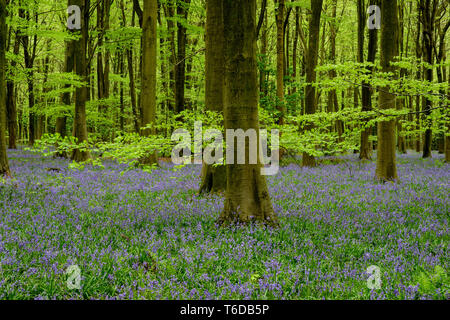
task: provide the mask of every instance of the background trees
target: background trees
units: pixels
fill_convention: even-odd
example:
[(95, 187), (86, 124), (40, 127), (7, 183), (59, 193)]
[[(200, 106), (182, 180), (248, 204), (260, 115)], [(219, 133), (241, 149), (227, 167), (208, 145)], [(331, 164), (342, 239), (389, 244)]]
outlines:
[[(79, 143), (84, 141), (92, 148), (117, 149), (145, 139), (146, 135), (137, 138), (146, 122), (154, 122), (152, 138), (146, 141), (164, 157), (170, 156), (170, 136), (175, 128), (192, 126), (194, 120), (203, 120), (221, 126), (223, 73), (220, 53), (226, 41), (218, 36), (220, 32), (208, 33), (208, 27), (217, 15), (204, 0), (161, 0), (157, 2), (156, 26), (152, 23), (151, 33), (144, 21), (144, 0), (71, 1), (67, 3), (51, 1), (18, 0), (8, 2), (6, 44), (7, 129), (6, 134), (10, 148), (53, 140), (48, 135), (56, 134), (69, 140), (76, 136)], [(382, 5), (378, 0), (269, 1), (256, 0), (256, 30), (260, 125), (265, 128), (281, 128), (281, 150), (285, 155), (284, 162), (297, 161), (296, 156), (303, 155), (303, 164), (310, 167), (319, 164), (321, 155), (335, 156), (358, 149), (362, 160), (371, 158), (371, 151), (383, 145), (383, 136), (377, 134), (378, 123), (393, 119), (396, 124), (393, 138), (401, 152), (413, 149), (428, 157), (433, 149), (443, 151), (448, 135), (448, 65), (446, 42), (449, 26), (449, 3), (442, 0), (398, 1), (398, 51), (390, 58), (393, 75), (389, 76), (382, 72), (380, 52), (384, 45), (377, 40), (380, 30), (367, 28), (368, 5)], [(86, 28), (79, 39), (77, 31), (66, 30), (67, 5), (76, 3), (86, 6), (82, 20)], [(378, 102), (387, 81), (396, 98), (395, 109), (386, 109)], [(90, 156), (79, 148), (73, 154), (73, 159), (83, 162)], [(149, 54), (148, 46), (150, 38), (155, 45)], [(118, 137), (128, 142), (115, 144)], [(143, 57), (151, 57), (152, 63), (145, 62)], [(128, 151), (130, 158), (137, 154)]]
[[(316, 91), (314, 84), (316, 81), (316, 68), (318, 60), (319, 43), (320, 21), (322, 10), (322, 0), (314, 1), (316, 0), (311, 0), (311, 8), (312, 14), (309, 25), (309, 35), (308, 48), (306, 56), (306, 82), (307, 84), (305, 90), (305, 114), (315, 114), (317, 107), (317, 98)], [(305, 151), (303, 154), (303, 166), (315, 166), (316, 162), (314, 156)], [(310, 124), (307, 128), (310, 129), (314, 126)]]

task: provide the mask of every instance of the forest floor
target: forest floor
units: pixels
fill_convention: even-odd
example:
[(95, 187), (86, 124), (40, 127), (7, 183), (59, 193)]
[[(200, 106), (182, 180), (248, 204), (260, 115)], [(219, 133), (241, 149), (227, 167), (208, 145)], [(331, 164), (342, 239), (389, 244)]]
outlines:
[[(201, 167), (190, 166), (175, 170), (167, 165), (150, 173), (109, 162), (104, 169), (88, 167), (82, 170), (69, 170), (67, 160), (46, 158), (20, 150), (8, 152), (14, 180), (0, 182), (0, 299), (305, 299), (450, 299), (449, 218), (450, 168), (440, 155), (434, 154), (433, 159), (423, 160), (415, 153), (398, 157), (399, 183), (380, 184), (374, 181), (375, 162), (360, 163), (355, 155), (345, 156), (343, 163), (304, 170), (294, 164), (282, 168), (278, 176), (267, 178), (274, 208), (281, 221), (280, 229), (266, 229), (254, 226), (223, 228), (216, 227), (215, 222), (223, 206), (222, 196), (199, 196), (197, 192)], [(76, 264), (81, 272), (81, 289), (68, 289), (66, 269)], [(367, 268), (373, 265), (380, 268), (381, 289), (369, 289)]]

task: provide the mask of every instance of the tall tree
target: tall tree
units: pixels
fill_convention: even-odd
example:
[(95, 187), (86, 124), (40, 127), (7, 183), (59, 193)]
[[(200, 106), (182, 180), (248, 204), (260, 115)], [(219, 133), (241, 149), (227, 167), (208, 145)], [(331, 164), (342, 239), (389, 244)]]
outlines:
[[(315, 114), (317, 107), (317, 100), (316, 91), (314, 84), (316, 81), (316, 68), (318, 61), (319, 37), (321, 16), (323, 0), (311, 0), (311, 10), (312, 14), (309, 26), (309, 39), (307, 52), (306, 73), (306, 80), (307, 84), (305, 90), (305, 114)], [(311, 167), (316, 166), (316, 162), (315, 157), (306, 152), (303, 153), (302, 165)], [(312, 125), (310, 125), (305, 129), (309, 130), (312, 129)]]
[[(66, 40), (64, 67), (63, 71), (66, 73), (70, 73), (74, 71), (74, 67), (75, 61), (73, 46), (74, 42), (71, 40), (67, 41)], [(56, 126), (55, 130), (61, 137), (65, 137), (67, 134), (67, 115), (60, 115), (56, 120)], [(71, 93), (69, 92), (70, 84), (66, 84), (64, 93), (62, 95), (62, 103), (68, 107), (71, 105)], [(66, 153), (60, 153), (59, 156), (63, 157), (67, 157)], [(69, 0), (69, 6), (71, 0)], [(70, 29), (69, 32), (73, 32)]]
[[(176, 73), (175, 71), (176, 82), (175, 87), (176, 102), (175, 104), (177, 112), (182, 112), (185, 108), (185, 93), (186, 71), (186, 55), (187, 33), (187, 27), (180, 21), (176, 23), (178, 28), (177, 39), (178, 45), (177, 52)], [(177, 11), (178, 17), (186, 20), (187, 21), (189, 10), (191, 0), (177, 0)]]
[[(150, 128), (143, 130), (141, 128), (141, 135), (148, 136), (155, 134), (156, 106), (156, 93), (157, 53), (157, 13), (158, 9), (156, 0), (144, 0), (143, 15), (142, 37), (143, 49), (142, 81), (141, 96), (143, 128), (150, 126)], [(157, 163), (156, 154), (152, 152), (151, 154), (145, 156), (140, 162), (144, 164), (150, 164)]]
[[(445, 152), (444, 150), (445, 156), (445, 161), (446, 163), (450, 163), (450, 111), (447, 107), (446, 112), (448, 113), (446, 114), (447, 122), (447, 130), (444, 132), (445, 136)], [(450, 67), (449, 65), (448, 72), (448, 83), (447, 98), (450, 97)]]
[[(417, 21), (415, 48), (416, 52), (416, 57), (417, 61), (421, 61), (423, 54), (422, 44), (421, 19), (421, 13), (419, 9), (419, 3), (417, 3), (418, 16)], [(416, 111), (416, 124), (415, 126), (416, 132), (420, 132), (421, 122), (420, 112), (421, 108), (421, 98), (418, 94), (415, 99)], [(416, 135), (415, 148), (416, 152), (421, 152), (421, 134), (417, 133)], [(422, 75), (421, 68), (417, 68), (416, 77), (417, 80), (420, 81), (422, 80)]]
[[(34, 145), (36, 137), (37, 132), (37, 120), (34, 109), (35, 103), (35, 98), (34, 67), (34, 63), (36, 56), (37, 42), (38, 42), (36, 33), (33, 37), (29, 36), (25, 30), (21, 29), (20, 32), (20, 36), (24, 52), (24, 61), (27, 75), (28, 93), (29, 124), (29, 144)], [(29, 24), (31, 20), (30, 8), (24, 9), (22, 6), (19, 10), (19, 17), (24, 20)], [(37, 25), (38, 15), (35, 15), (35, 21)]]
[(6, 0), (0, 0), (0, 176), (10, 176), (10, 172), (6, 149), (6, 139), (5, 135), (6, 127), (6, 78), (6, 44), (7, 34), (6, 19), (7, 15)]
[(284, 86), (285, 64), (285, 56), (284, 49), (285, 51), (284, 40), (284, 32), (285, 0), (275, 0), (277, 6), (276, 9), (276, 17), (277, 37), (277, 41), (276, 45), (277, 51), (277, 77), (276, 81), (277, 87), (277, 107), (280, 114), (279, 119), (279, 124), (283, 124), (284, 111)]
[[(133, 121), (134, 127), (135, 132), (139, 132), (139, 116), (137, 108), (136, 93), (135, 76), (133, 64), (133, 47), (131, 46), (126, 48), (126, 55), (128, 71), (129, 79), (129, 92), (131, 101), (131, 105), (133, 117)], [(120, 4), (122, 15), (122, 20), (125, 28), (127, 24), (125, 10), (124, 0), (121, 0)], [(134, 15), (134, 10), (133, 13)], [(133, 27), (133, 22), (132, 25)]]
[[(75, 107), (74, 128), (73, 132), (75, 137), (79, 143), (88, 143), (88, 137), (86, 117), (86, 102), (88, 98), (87, 76), (87, 60), (86, 56), (87, 52), (87, 46), (89, 26), (89, 16), (90, 0), (69, 0), (69, 4), (78, 6), (81, 11), (81, 27), (80, 32), (81, 36), (76, 40), (73, 43), (75, 69), (76, 73), (82, 80), (82, 85), (76, 88), (75, 95)], [(85, 161), (90, 158), (90, 151), (83, 149), (75, 149), (72, 155), (72, 160), (79, 162)]]
[[(382, 0), (381, 5), (381, 14), (382, 18), (381, 27), (381, 63), (382, 71), (387, 73), (390, 72), (394, 73), (395, 69), (392, 63), (398, 54), (398, 15), (397, 0)], [(376, 176), (379, 180), (386, 181), (397, 180), (396, 153), (395, 130), (396, 120), (390, 120), (388, 121), (383, 121), (378, 124), (378, 140), (377, 159)], [(388, 109), (395, 109), (396, 96), (392, 93), (389, 84), (380, 89), (379, 100), (379, 107), (381, 110)]]
[[(335, 64), (336, 62), (336, 39), (338, 30), (336, 18), (337, 16), (337, 0), (332, 0), (332, 14), (330, 24), (330, 40), (329, 55), (328, 59), (330, 63)], [(337, 89), (333, 89), (328, 92), (327, 107), (327, 112), (337, 112), (339, 109), (337, 93)], [(329, 78), (333, 79), (337, 77), (337, 73), (335, 69), (331, 69), (328, 74)]]
[[(368, 47), (367, 62), (374, 64), (375, 62), (378, 45), (378, 29), (374, 28), (369, 30), (368, 41)], [(369, 143), (369, 139), (371, 128), (365, 128), (361, 133), (360, 158), (362, 160), (369, 160), (371, 157), (371, 153), (372, 149)], [(364, 81), (362, 89), (362, 112), (370, 112), (372, 109), (372, 95), (373, 89), (371, 88), (369, 83), (365, 82)], [(370, 3), (372, 5), (380, 6), (380, 0), (371, 0)], [(369, 66), (368, 69), (371, 75), (373, 73), (373, 66)]]
[[(258, 103), (258, 87), (256, 49), (256, 0), (224, 0), (223, 5), (224, 22), (225, 64), (224, 101), (225, 129), (240, 129), (244, 130), (253, 129), (259, 134)], [(245, 138), (246, 164), (231, 164), (227, 158), (227, 184), (224, 209), (219, 218), (219, 223), (241, 222), (246, 223), (254, 220), (273, 225), (278, 224), (278, 220), (272, 206), (265, 178), (259, 170), (263, 167), (258, 159), (257, 164), (249, 164), (249, 142)]]
[[(16, 96), (16, 85), (11, 76), (7, 83), (7, 121), (9, 137), (8, 141), (8, 145), (9, 149), (16, 149), (17, 147), (16, 143), (17, 137), (17, 119)], [(13, 49), (13, 53), (16, 57), (19, 53), (20, 49), (20, 37), (17, 31), (15, 33), (15, 40)], [(17, 64), (17, 60), (13, 59), (9, 62), (11, 67), (13, 71)]]
[[(405, 22), (404, 24), (405, 19), (404, 0), (400, 0), (398, 8), (399, 12), (398, 11), (399, 23), (399, 35), (398, 39), (399, 43), (398, 45), (400, 58), (401, 60), (404, 56), (405, 52), (404, 47), (404, 30)], [(407, 152), (406, 140), (403, 132), (403, 128), (401, 118), (397, 119), (397, 143), (398, 151), (403, 154), (406, 154)], [(396, 100), (396, 109), (400, 110), (404, 109), (406, 102), (406, 98), (402, 97)], [(404, 68), (400, 68), (400, 77), (401, 81), (405, 80), (408, 71)]]
[[(423, 37), (423, 49), (424, 61), (433, 66), (435, 56), (434, 52), (435, 30), (435, 23), (439, 1), (440, 0), (419, 0), (419, 9), (421, 13)], [(430, 158), (432, 155), (431, 151), (432, 145), (432, 132), (431, 125), (432, 125), (430, 117), (433, 103), (431, 99), (424, 97), (423, 100), (423, 109), (426, 116), (425, 127), (426, 125), (423, 146), (423, 158)], [(425, 75), (425, 80), (432, 82), (433, 80), (433, 67), (426, 67), (424, 71)]]
[[(108, 49), (104, 47), (106, 35), (110, 27), (110, 18), (111, 0), (99, 0), (97, 3), (97, 30), (98, 34), (97, 51), (97, 92), (99, 101), (101, 101), (109, 98), (110, 92), (110, 83), (109, 79), (110, 69), (110, 57), (111, 55)], [(108, 113), (107, 104), (103, 103), (99, 103), (99, 113)], [(106, 135), (108, 130), (107, 126), (103, 125), (99, 128), (104, 140), (108, 137)]]
[[(206, 68), (205, 77), (205, 106), (207, 110), (219, 112), (223, 112), (223, 97), (224, 75), (224, 45), (223, 6), (223, 0), (206, 0), (206, 40), (205, 64)], [(200, 193), (204, 193), (224, 191), (226, 187), (226, 166), (215, 166), (203, 164), (202, 173), (202, 180), (200, 188)]]

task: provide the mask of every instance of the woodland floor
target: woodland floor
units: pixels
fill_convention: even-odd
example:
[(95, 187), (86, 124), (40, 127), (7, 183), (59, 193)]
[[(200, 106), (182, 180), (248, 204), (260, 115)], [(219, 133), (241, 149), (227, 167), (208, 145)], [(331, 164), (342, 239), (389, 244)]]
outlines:
[[(449, 219), (450, 169), (441, 155), (433, 154), (433, 159), (423, 160), (415, 153), (399, 156), (398, 163), (400, 182), (383, 184), (374, 182), (375, 162), (359, 163), (356, 155), (341, 157), (346, 161), (335, 165), (324, 162), (319, 168), (303, 169), (294, 164), (282, 168), (278, 176), (267, 178), (274, 208), (281, 221), (281, 229), (271, 230), (252, 226), (223, 229), (214, 225), (223, 205), (222, 196), (197, 196), (201, 167), (191, 166), (175, 170), (167, 165), (148, 174), (138, 169), (128, 170), (125, 165), (108, 163), (105, 169), (87, 168), (81, 171), (69, 170), (67, 160), (45, 158), (23, 151), (8, 151), (15, 181), (0, 182), (0, 299), (303, 299), (450, 299)], [(367, 267), (375, 265), (381, 269), (381, 290), (370, 290), (367, 286)], [(66, 270), (70, 265), (78, 265), (81, 270), (81, 289), (68, 289)]]

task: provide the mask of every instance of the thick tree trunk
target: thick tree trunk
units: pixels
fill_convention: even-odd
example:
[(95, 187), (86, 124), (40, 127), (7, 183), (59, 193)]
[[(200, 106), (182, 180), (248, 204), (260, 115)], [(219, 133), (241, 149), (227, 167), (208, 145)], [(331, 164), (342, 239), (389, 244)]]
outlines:
[[(305, 109), (306, 107), (305, 114), (313, 114), (316, 112), (317, 104), (316, 90), (313, 85), (316, 81), (316, 71), (315, 71), (318, 61), (318, 51), (319, 41), (320, 23), (323, 0), (311, 0), (311, 4), (312, 16), (310, 20), (309, 30), (310, 30), (308, 47), (306, 69), (306, 79), (307, 85), (305, 91)], [(305, 152), (303, 154), (302, 165), (305, 166), (312, 167), (316, 166), (316, 162), (315, 157)], [(312, 129), (312, 125), (306, 128), (308, 130)]]
[[(207, 14), (206, 29), (206, 50), (205, 57), (206, 61), (205, 84), (205, 105), (207, 110), (219, 112), (223, 111), (224, 61), (224, 36), (223, 13), (223, 0), (207, 0), (206, 5)], [(225, 191), (226, 185), (226, 171), (225, 166), (214, 166), (203, 163), (202, 174), (202, 179), (200, 189), (200, 193), (212, 193)]]
[[(154, 135), (156, 131), (153, 125), (155, 124), (156, 116), (156, 84), (157, 62), (157, 4), (155, 0), (144, 0), (142, 35), (143, 50), (142, 69), (142, 83), (141, 96), (143, 127), (152, 126), (149, 129), (141, 130), (142, 135), (147, 136)], [(151, 152), (150, 154), (143, 157), (140, 161), (141, 164), (149, 165), (157, 163), (157, 159), (156, 152)]]
[[(244, 0), (240, 1), (223, 1), (224, 10), (225, 74), (224, 97), (225, 129), (254, 129), (259, 136), (258, 103), (258, 88), (256, 50), (256, 0)], [(231, 164), (230, 158), (226, 160), (227, 184), (224, 209), (218, 220), (219, 224), (238, 223), (245, 223), (256, 221), (271, 225), (278, 225), (278, 219), (273, 210), (265, 178), (260, 171), (262, 166), (259, 160), (257, 164), (250, 164), (247, 155), (246, 164)], [(249, 144), (246, 138), (246, 155), (249, 151)]]
[[(78, 40), (74, 40), (73, 44), (75, 68), (76, 73), (85, 83), (87, 80), (87, 63), (86, 59), (87, 43), (89, 23), (89, 0), (69, 0), (69, 4), (80, 6), (82, 16), (81, 23), (81, 36)], [(78, 143), (83, 143), (88, 141), (88, 136), (86, 120), (86, 102), (88, 98), (88, 89), (86, 85), (82, 85), (81, 87), (76, 88), (75, 95), (75, 106), (74, 129), (74, 136), (77, 140)], [(72, 160), (79, 162), (87, 161), (90, 157), (90, 154), (88, 150), (75, 149), (72, 155)]]
[[(394, 72), (395, 68), (390, 64), (398, 54), (398, 21), (397, 0), (382, 0), (381, 11), (382, 16), (381, 31), (381, 64), (383, 72)], [(391, 120), (378, 123), (378, 144), (377, 159), (376, 176), (379, 180), (388, 181), (397, 180), (396, 155), (395, 129), (396, 120)], [(379, 109), (395, 109), (395, 95), (390, 93), (390, 87), (386, 86), (380, 90), (379, 101)]]
[(6, 40), (7, 36), (6, 17), (7, 16), (6, 1), (4, 0), (0, 0), (0, 176), (10, 176), (10, 172), (6, 148), (6, 139), (5, 135), (6, 127), (5, 129), (6, 121)]

